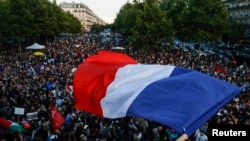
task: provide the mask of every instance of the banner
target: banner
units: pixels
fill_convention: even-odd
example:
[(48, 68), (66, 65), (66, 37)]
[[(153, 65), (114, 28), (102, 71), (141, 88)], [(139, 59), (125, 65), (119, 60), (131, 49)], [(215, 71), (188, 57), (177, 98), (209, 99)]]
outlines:
[(38, 115), (37, 117), (38, 112), (33, 112), (31, 113), (27, 113), (26, 116), (28, 121), (34, 120), (38, 119)]

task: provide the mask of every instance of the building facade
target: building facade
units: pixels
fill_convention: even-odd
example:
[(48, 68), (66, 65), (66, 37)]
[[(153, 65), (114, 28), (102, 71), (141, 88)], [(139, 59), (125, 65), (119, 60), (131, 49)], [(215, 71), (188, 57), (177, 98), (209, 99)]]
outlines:
[(73, 2), (69, 3), (67, 2), (63, 2), (59, 4), (59, 7), (63, 9), (65, 12), (69, 12), (77, 18), (78, 18), (82, 25), (84, 30), (90, 30), (92, 25), (95, 24), (104, 25), (106, 24), (105, 21), (100, 18), (94, 13), (92, 11), (89, 7), (82, 3), (77, 3)]
[(221, 0), (227, 5), (228, 5), (229, 10), (230, 14), (231, 17), (239, 23), (241, 23), (245, 25), (248, 30), (250, 29), (250, 0)]

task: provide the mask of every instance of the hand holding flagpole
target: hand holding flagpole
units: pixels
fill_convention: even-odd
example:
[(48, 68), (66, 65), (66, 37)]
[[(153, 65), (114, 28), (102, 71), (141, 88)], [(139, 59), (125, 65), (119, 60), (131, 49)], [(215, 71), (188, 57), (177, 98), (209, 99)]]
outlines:
[(176, 141), (186, 141), (188, 139), (188, 135), (186, 134), (184, 134), (180, 136)]

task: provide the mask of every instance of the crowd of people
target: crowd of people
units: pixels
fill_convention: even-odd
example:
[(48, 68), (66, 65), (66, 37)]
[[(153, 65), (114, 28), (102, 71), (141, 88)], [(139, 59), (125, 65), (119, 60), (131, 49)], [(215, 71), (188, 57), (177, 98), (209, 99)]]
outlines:
[[(175, 140), (180, 136), (172, 129), (160, 123), (137, 117), (127, 117), (119, 119), (108, 119), (96, 116), (74, 108), (73, 80), (74, 72), (79, 64), (83, 62), (89, 56), (97, 54), (101, 50), (110, 50), (114, 45), (113, 41), (102, 42), (99, 38), (94, 37), (89, 34), (85, 34), (72, 38), (57, 40), (48, 44), (43, 51), (45, 55), (35, 56), (33, 50), (24, 50), (20, 52), (16, 48), (1, 49), (0, 56), (0, 117), (8, 119), (21, 125), (28, 122), (30, 125), (26, 132), (19, 132), (17, 133), (7, 132), (1, 128), (1, 134), (0, 139), (8, 141), (47, 141), (51, 140), (70, 141), (128, 141), (171, 141)], [(150, 64), (173, 65), (193, 69), (232, 83), (239, 86), (248, 85), (242, 92), (229, 103), (223, 107), (196, 132), (189, 140), (194, 141), (202, 138), (206, 141), (207, 131), (207, 127), (211, 124), (250, 124), (250, 91), (249, 87), (250, 73), (249, 66), (246, 64), (237, 65), (237, 60), (218, 58), (214, 56), (198, 55), (190, 51), (185, 52), (181, 49), (172, 48), (170, 47), (160, 52), (150, 51), (133, 50), (128, 48), (122, 51), (135, 59), (140, 63), (145, 64)], [(51, 119), (49, 115), (49, 105), (54, 104), (59, 112), (65, 119), (65, 123), (57, 130), (53, 130), (51, 126)], [(24, 108), (24, 115), (15, 114), (15, 107)], [(37, 111), (37, 118), (31, 119), (27, 117), (27, 113), (33, 113)], [(125, 46), (122, 42), (118, 45)]]

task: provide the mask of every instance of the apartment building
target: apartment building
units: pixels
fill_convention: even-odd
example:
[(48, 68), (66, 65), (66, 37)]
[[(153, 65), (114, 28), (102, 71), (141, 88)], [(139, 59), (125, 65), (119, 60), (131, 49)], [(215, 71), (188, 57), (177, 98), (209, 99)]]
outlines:
[(230, 16), (234, 19), (239, 23), (241, 23), (245, 25), (248, 30), (250, 29), (250, 0), (222, 0), (222, 2), (223, 2), (227, 5), (228, 5), (229, 10), (230, 14)]
[(100, 18), (93, 12), (92, 11), (88, 6), (82, 3), (77, 3), (73, 2), (69, 3), (67, 2), (63, 2), (58, 5), (58, 6), (64, 10), (64, 11), (69, 12), (79, 19), (83, 27), (83, 29), (88, 30), (90, 30), (92, 25), (95, 24), (104, 25), (106, 24), (105, 21)]

